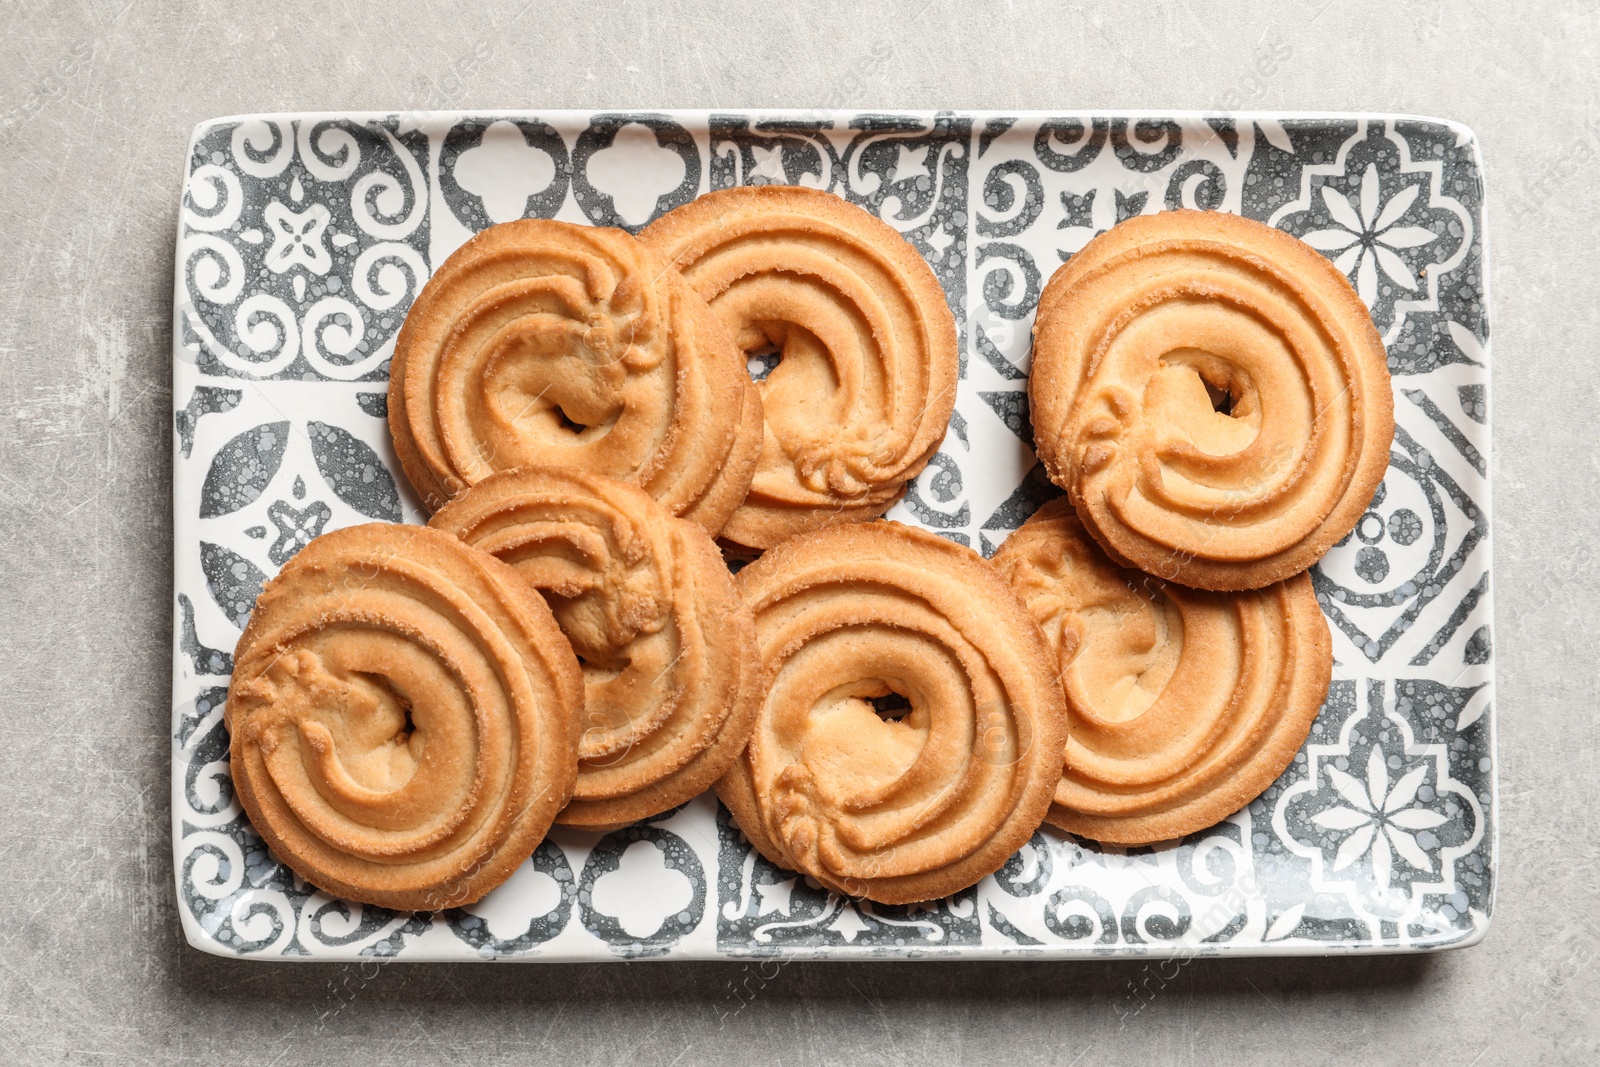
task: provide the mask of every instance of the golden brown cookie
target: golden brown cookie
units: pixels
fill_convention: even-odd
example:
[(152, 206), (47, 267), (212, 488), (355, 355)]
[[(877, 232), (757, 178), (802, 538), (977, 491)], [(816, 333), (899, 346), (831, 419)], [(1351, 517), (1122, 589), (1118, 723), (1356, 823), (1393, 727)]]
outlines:
[(896, 522), (834, 526), (783, 542), (737, 575), (736, 585), (755, 611), (758, 644), (771, 681), (745, 754), (716, 788), (718, 795), (753, 845), (772, 862), (811, 876), (836, 891), (893, 904), (938, 898), (968, 887), (1000, 867), (1039, 827), (1060, 777), (1066, 726), (1063, 699), (1047, 648), (1036, 627), (998, 573), (971, 550)]
[(415, 526), (371, 524), (333, 531), (309, 542), (264, 589), (240, 641), (226, 710), (234, 787), (254, 827), (278, 856), (307, 881), (337, 896), (392, 908), (429, 911), (472, 903), (509, 877), (543, 837), (571, 791), (576, 769), (576, 722), (582, 710), (582, 680), (576, 660), (545, 605), (508, 566), (440, 531)]
[(609, 829), (665, 811), (703, 792), (725, 773), (747, 741), (762, 691), (762, 673), (755, 651), (754, 624), (713, 541), (700, 527), (674, 516), (639, 489), (596, 475), (538, 467), (498, 473), (471, 488), (436, 514), (429, 523), (499, 557), (543, 593), (583, 665), (586, 693), (574, 797), (556, 821), (589, 829)]
[(1038, 453), (1053, 480), (1067, 490), (1090, 532), (1115, 556), (1157, 576), (1201, 589), (1257, 589), (1307, 569), (1356, 525), (1388, 465), (1394, 412), (1385, 351), (1366, 308), (1346, 278), (1312, 247), (1266, 225), (1228, 214), (1182, 210), (1129, 219), (1089, 243), (1053, 276), (1040, 298), (1029, 392)]
[(625, 232), (530, 218), (484, 229), (444, 261), (419, 294), (397, 339), (390, 378), (389, 423), (402, 466), (430, 511), (496, 471), (532, 464), (584, 470), (637, 484), (674, 513), (697, 523), (714, 536), (744, 498), (760, 448), (760, 401), (725, 328), (674, 270)]
[(722, 531), (723, 538), (744, 546), (764, 549), (792, 535), (833, 523), (866, 521), (882, 514), (903, 495), (906, 483), (923, 469), (945, 435), (955, 399), (958, 362), (955, 323), (939, 282), (921, 257), (894, 228), (836, 195), (804, 188), (770, 185), (715, 191), (664, 215), (641, 232), (640, 239), (675, 265), (728, 325), (742, 351), (781, 350), (781, 362), (760, 384), (765, 421), (760, 457), (748, 498)]
[(1303, 573), (1259, 590), (1225, 593), (1191, 590), (1114, 564), (1091, 538), (1066, 500), (1055, 500), (1040, 510), (1004, 543), (993, 559), (1042, 629), (1059, 665), (1070, 721), (1064, 771), (1047, 821), (1070, 832), (1105, 842), (1133, 845), (1173, 839), (1211, 826), (1251, 802), (1288, 767), (1327, 694), (1332, 664), (1329, 632), (1308, 576)]

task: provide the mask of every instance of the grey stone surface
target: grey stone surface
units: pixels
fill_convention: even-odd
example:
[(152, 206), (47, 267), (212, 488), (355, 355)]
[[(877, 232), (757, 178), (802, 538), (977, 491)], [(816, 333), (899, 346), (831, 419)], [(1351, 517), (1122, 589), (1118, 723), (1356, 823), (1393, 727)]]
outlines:
[[(1279, 3), (964, 4), (951, 0), (885, 5), (568, 4), (292, 3), (252, 6), (12, 0), (0, 8), (0, 984), (0, 1062), (31, 1063), (904, 1063), (1553, 1063), (1600, 1062), (1600, 893), (1595, 884), (1600, 725), (1600, 537), (1597, 217), (1600, 132), (1600, 22), (1591, 6), (1554, 0)], [(340, 966), (221, 961), (187, 948), (175, 913), (167, 794), (171, 572), (169, 327), (177, 194), (189, 128), (208, 116), (266, 110), (710, 105), (1052, 108), (1251, 108), (1406, 111), (1460, 119), (1476, 129), (1487, 158), (1494, 336), (1494, 447), (1501, 865), (1495, 927), (1480, 947), (1431, 957), (1172, 964)]]

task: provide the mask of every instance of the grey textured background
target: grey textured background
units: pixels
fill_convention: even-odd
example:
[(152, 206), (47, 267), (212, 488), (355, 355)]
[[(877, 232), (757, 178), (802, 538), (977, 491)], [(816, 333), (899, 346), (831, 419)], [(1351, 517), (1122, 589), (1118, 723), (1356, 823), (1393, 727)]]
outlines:
[[(0, 1060), (9, 1063), (773, 1063), (1322, 1063), (1584, 1063), (1600, 1060), (1600, 893), (1596, 887), (1600, 659), (1599, 426), (1597, 161), (1600, 157), (1600, 18), (1592, 5), (1547, 0), (1284, 3), (966, 4), (923, 0), (859, 12), (851, 2), (745, 11), (720, 2), (595, 4), (293, 3), (253, 6), (7, 1), (0, 8), (0, 916)], [(853, 106), (989, 108), (1249, 108), (1402, 111), (1459, 119), (1477, 130), (1487, 159), (1494, 360), (1495, 509), (1501, 865), (1494, 929), (1479, 948), (1430, 957), (1170, 964), (999, 964), (468, 966), (285, 965), (217, 960), (185, 947), (175, 910), (168, 801), (172, 249), (186, 136), (197, 120), (240, 111), (452, 107)]]

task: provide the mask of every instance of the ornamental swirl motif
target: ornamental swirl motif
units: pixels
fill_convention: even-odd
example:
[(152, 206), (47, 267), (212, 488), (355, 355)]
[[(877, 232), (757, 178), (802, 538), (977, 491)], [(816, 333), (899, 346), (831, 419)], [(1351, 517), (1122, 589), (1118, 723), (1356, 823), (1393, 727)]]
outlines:
[(427, 183), (417, 155), (427, 150), (414, 133), (399, 134), (391, 123), (256, 119), (216, 128), (198, 141), (182, 216), (185, 231), (180, 268), (188, 301), (182, 321), (193, 337), (193, 360), (208, 373), (259, 379), (285, 377), (357, 380), (381, 375), (406, 306), (428, 276), (426, 260)]

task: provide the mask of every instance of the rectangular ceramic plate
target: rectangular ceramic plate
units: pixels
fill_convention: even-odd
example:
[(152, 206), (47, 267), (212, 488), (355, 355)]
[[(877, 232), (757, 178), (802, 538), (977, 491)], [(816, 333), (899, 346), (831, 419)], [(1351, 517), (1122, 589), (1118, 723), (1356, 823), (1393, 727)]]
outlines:
[[(1472, 133), (1452, 123), (1390, 116), (1318, 116), (692, 112), (285, 115), (221, 119), (196, 128), (188, 160), (177, 247), (174, 338), (176, 564), (173, 735), (173, 830), (180, 912), (189, 943), (208, 952), (271, 959), (482, 959), (1036, 957), (1425, 950), (1475, 943), (1490, 921), (1495, 858), (1487, 395), (1488, 332), (1480, 156)], [(234, 644), (261, 584), (314, 534), (367, 520), (421, 522), (424, 516), (396, 464), (385, 422), (386, 377), (397, 328), (431, 269), (481, 227), (526, 215), (635, 229), (706, 190), (778, 181), (827, 188), (881, 217), (914, 244), (942, 281), (961, 336), (961, 386), (948, 437), (892, 516), (989, 553), (1053, 491), (1033, 458), (1025, 383), (1035, 302), (1047, 277), (1093, 236), (1127, 217), (1187, 206), (1241, 213), (1307, 239), (1351, 276), (1390, 352), (1397, 426), (1388, 474), (1362, 523), (1312, 573), (1334, 637), (1335, 675), (1326, 705), (1291, 768), (1255, 802), (1212, 830), (1158, 848), (1110, 849), (1045, 828), (997, 874), (952, 898), (916, 907), (885, 907), (835, 897), (759, 858), (710, 797), (610, 836), (557, 831), (506, 884), (471, 909), (417, 916), (337, 901), (292, 876), (253, 833), (231, 791), (223, 710)]]

